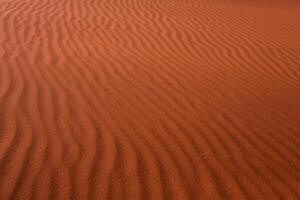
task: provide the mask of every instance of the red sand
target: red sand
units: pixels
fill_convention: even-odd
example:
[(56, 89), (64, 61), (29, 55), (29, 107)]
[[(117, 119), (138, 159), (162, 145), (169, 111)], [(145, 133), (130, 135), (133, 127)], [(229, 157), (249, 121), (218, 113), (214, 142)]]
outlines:
[(0, 0), (0, 199), (63, 199), (129, 199), (177, 199), (300, 199), (300, 0), (94, 0)]

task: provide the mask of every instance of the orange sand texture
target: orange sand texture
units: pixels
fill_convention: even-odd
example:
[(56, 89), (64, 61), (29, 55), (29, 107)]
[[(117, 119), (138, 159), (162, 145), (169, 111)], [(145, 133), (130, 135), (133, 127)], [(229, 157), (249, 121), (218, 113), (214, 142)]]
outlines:
[(300, 198), (300, 1), (296, 0), (0, 0), (0, 200), (17, 199), (101, 200), (112, 199), (125, 200), (148, 199), (156, 200), (169, 199), (179, 200), (192, 199), (282, 199), (291, 200)]

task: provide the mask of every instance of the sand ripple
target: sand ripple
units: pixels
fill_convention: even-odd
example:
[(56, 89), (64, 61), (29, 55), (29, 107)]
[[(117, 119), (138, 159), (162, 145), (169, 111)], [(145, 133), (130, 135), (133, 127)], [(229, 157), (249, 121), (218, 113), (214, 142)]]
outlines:
[(131, 199), (284, 199), (300, 199), (300, 28), (299, 19), (300, 2), (295, 0), (254, 1), (226, 0), (67, 0), (0, 0), (0, 199)]

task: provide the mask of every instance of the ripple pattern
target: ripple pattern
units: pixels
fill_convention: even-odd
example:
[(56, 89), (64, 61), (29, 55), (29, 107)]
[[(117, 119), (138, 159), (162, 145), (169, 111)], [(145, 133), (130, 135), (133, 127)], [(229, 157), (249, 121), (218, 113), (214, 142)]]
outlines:
[(150, 199), (156, 200), (169, 199), (300, 199), (300, 28), (299, 19), (300, 2), (295, 0), (254, 1), (244, 0), (82, 0), (0, 0), (0, 200), (18, 199), (59, 199), (63, 200)]

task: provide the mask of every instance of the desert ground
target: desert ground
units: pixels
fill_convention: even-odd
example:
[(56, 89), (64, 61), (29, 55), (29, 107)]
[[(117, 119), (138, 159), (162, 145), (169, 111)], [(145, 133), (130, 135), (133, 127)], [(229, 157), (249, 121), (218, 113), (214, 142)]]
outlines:
[(300, 199), (300, 1), (294, 0), (0, 0), (0, 200), (7, 200), (69, 200), (137, 200), (142, 199), (159, 200), (274, 199), (292, 200)]

